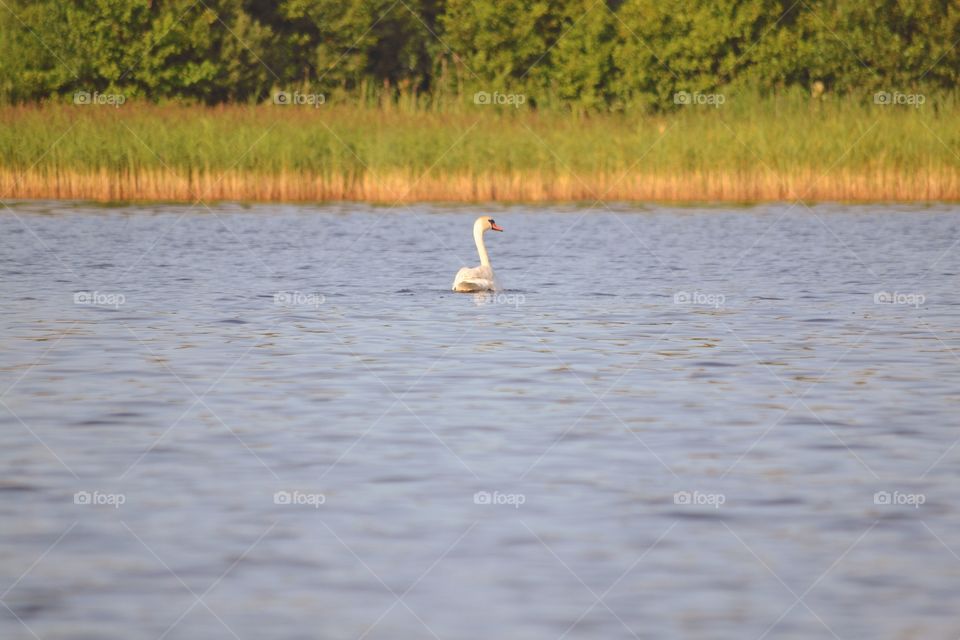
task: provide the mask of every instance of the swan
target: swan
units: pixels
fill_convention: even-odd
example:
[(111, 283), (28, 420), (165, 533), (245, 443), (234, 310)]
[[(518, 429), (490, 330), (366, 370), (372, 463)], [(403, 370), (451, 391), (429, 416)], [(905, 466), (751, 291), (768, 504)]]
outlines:
[(483, 240), (483, 234), (488, 230), (503, 231), (492, 218), (481, 216), (475, 220), (473, 227), (473, 234), (480, 260), (480, 266), (472, 268), (464, 267), (457, 272), (451, 289), (456, 292), (471, 292), (496, 290), (497, 286), (494, 275)]

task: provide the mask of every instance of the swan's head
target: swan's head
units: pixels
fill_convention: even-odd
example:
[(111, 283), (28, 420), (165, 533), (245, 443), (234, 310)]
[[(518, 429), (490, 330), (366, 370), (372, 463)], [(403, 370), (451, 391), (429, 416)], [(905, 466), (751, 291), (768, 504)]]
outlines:
[(475, 220), (474, 228), (482, 233), (488, 230), (503, 231), (503, 229), (496, 224), (493, 218), (486, 216), (481, 216)]

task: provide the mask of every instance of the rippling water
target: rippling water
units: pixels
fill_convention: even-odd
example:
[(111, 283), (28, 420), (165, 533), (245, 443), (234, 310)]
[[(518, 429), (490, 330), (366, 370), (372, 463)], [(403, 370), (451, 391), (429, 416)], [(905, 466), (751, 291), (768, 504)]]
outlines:
[[(0, 465), (0, 637), (5, 639), (256, 638), (956, 638), (960, 633), (960, 445), (960, 333), (957, 207), (838, 206), (726, 208), (408, 208), (255, 206), (101, 208), (23, 202), (0, 212)], [(489, 211), (507, 231), (486, 238), (504, 292), (484, 297), (447, 291), (458, 267), (477, 264), (470, 232), (473, 217)]]

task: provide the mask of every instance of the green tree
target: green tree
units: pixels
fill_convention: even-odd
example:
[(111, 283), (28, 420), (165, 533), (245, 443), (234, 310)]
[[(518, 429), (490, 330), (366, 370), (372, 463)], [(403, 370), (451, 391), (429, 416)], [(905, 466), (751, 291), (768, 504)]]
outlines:
[(259, 61), (268, 55), (271, 33), (243, 11), (241, 0), (209, 0), (204, 4), (186, 0), (91, 0), (68, 2), (41, 0), (37, 2), (16, 2), (11, 8), (13, 19), (20, 24), (12, 38), (15, 47), (29, 63), (19, 70), (19, 97), (38, 98), (81, 90), (114, 91), (157, 98), (184, 97), (210, 102), (242, 99), (269, 87), (269, 70)]
[(444, 31), (444, 40), (451, 50), (458, 86), (467, 93), (479, 90), (529, 93), (528, 100), (535, 104), (550, 87), (551, 74), (552, 48), (561, 32), (564, 4), (558, 1), (544, 0), (525, 2), (521, 0), (450, 0), (441, 21)]
[(388, 86), (420, 91), (429, 89), (433, 60), (432, 53), (437, 7), (431, 0), (400, 2), (389, 0), (287, 0), (281, 3), (281, 13), (287, 25), (283, 33), (295, 52), (293, 59), (294, 71), (302, 81), (318, 84), (323, 88), (354, 92), (364, 87)]
[(617, 42), (616, 17), (603, 1), (589, 0), (573, 0), (565, 9), (562, 33), (551, 53), (553, 93), (576, 112), (602, 111), (618, 107), (613, 89), (618, 81), (620, 71), (615, 65), (613, 55)]
[(724, 0), (711, 3), (688, 3), (654, 0), (220, 0), (5, 0), (0, 6), (0, 101), (34, 101), (84, 91), (113, 91), (155, 100), (178, 99), (208, 103), (264, 100), (272, 90), (311, 87), (350, 99), (393, 100), (402, 95), (467, 96), (479, 90), (526, 94), (529, 105), (569, 108), (577, 112), (670, 109), (677, 91), (777, 91), (823, 83), (829, 92), (867, 95), (877, 90), (923, 91), (954, 90), (960, 80), (960, 5), (954, 0)]
[(763, 60), (782, 52), (783, 65), (779, 69), (767, 64), (759, 80), (766, 84), (798, 85), (808, 86), (815, 81), (823, 81), (829, 89), (845, 93), (866, 92), (879, 89), (904, 89), (921, 85), (949, 88), (957, 85), (960, 57), (954, 46), (960, 37), (960, 6), (947, 0), (873, 0), (865, 3), (841, 0), (821, 0), (801, 7), (795, 18), (781, 28), (778, 38), (766, 38), (758, 47), (758, 56)]
[(627, 0), (618, 10), (619, 45), (615, 48), (614, 59), (623, 76), (615, 83), (615, 91), (624, 103), (645, 108), (668, 108), (678, 91), (712, 91), (729, 84), (756, 64), (755, 45), (782, 15), (780, 3), (769, 0), (721, 0), (717, 2), (692, 5), (686, 4), (681, 8), (656, 0)]

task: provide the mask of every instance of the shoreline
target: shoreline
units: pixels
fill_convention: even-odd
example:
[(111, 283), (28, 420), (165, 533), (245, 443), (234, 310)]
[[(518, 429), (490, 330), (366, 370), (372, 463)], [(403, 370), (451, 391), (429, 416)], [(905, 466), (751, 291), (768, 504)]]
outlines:
[(887, 171), (838, 171), (824, 175), (820, 170), (799, 171), (784, 175), (768, 171), (690, 171), (670, 174), (614, 173), (549, 175), (535, 171), (413, 176), (407, 172), (395, 171), (379, 175), (368, 173), (353, 176), (287, 172), (267, 175), (249, 171), (189, 172), (166, 169), (131, 172), (101, 171), (20, 172), (0, 167), (0, 200), (81, 200), (97, 202), (209, 202), (232, 201), (259, 202), (312, 202), (337, 201), (382, 204), (408, 204), (416, 202), (457, 203), (503, 202), (508, 203), (668, 202), (673, 203), (714, 202), (758, 203), (792, 201), (829, 201), (859, 203), (886, 202), (960, 202), (960, 171), (911, 172)]

